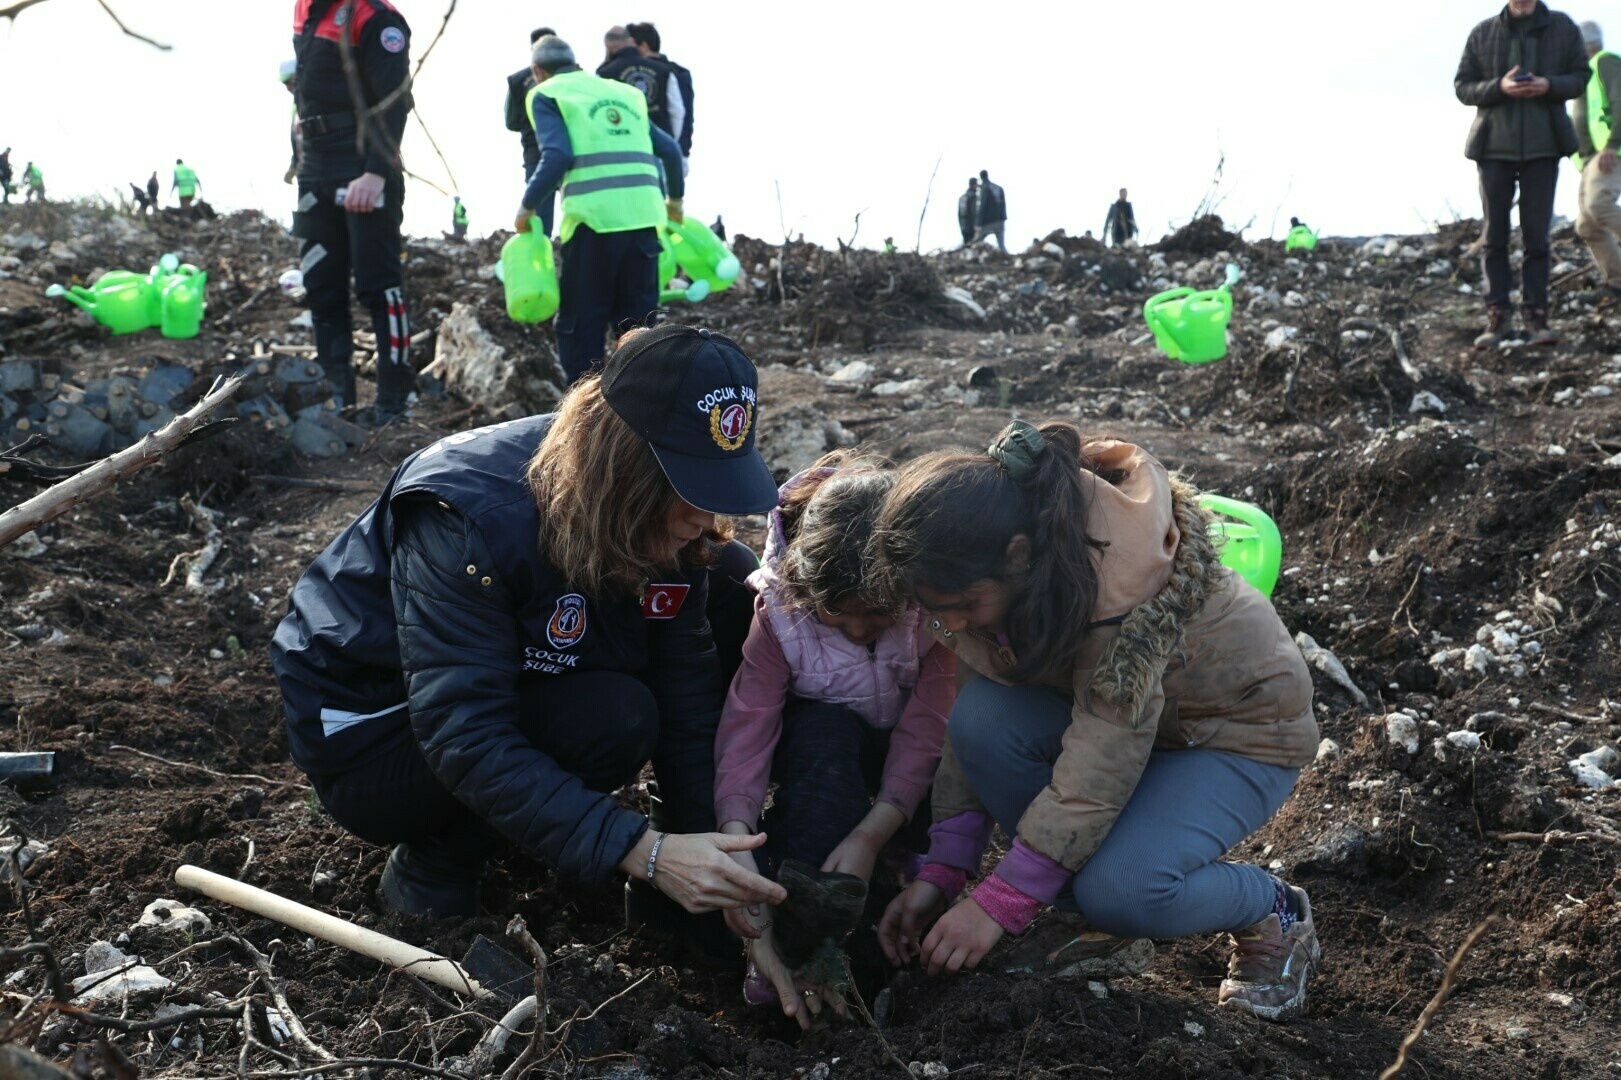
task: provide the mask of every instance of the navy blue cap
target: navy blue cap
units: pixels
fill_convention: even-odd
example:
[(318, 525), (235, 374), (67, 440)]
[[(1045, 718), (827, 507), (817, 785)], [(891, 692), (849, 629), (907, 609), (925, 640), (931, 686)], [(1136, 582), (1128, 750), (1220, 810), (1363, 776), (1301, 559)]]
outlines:
[(758, 380), (755, 366), (732, 340), (711, 330), (666, 324), (637, 336), (608, 360), (601, 379), (602, 392), (610, 407), (649, 443), (671, 485), (682, 499), (701, 510), (728, 515), (764, 513), (777, 505), (777, 485), (754, 443), (758, 412)]

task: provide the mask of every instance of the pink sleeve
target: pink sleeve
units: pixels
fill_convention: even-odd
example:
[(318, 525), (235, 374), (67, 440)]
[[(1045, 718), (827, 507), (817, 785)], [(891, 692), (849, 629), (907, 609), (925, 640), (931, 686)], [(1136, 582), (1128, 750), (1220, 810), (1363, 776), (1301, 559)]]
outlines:
[(939, 764), (947, 730), (947, 720), (956, 697), (955, 654), (936, 641), (921, 658), (918, 681), (891, 736), (878, 798), (895, 806), (910, 820), (920, 802), (928, 793)]
[(732, 820), (742, 821), (752, 829), (757, 827), (768, 786), (773, 755), (782, 730), (782, 712), (790, 682), (790, 670), (782, 648), (762, 610), (763, 600), (757, 599), (754, 619), (742, 650), (742, 661), (727, 696), (716, 734), (714, 796), (717, 826)]

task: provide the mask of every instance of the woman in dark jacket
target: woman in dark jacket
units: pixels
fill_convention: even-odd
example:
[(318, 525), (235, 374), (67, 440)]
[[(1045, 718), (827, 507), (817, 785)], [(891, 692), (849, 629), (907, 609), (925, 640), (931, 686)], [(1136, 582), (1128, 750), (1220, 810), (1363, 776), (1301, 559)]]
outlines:
[[(738, 582), (755, 563), (718, 514), (762, 512), (776, 503), (776, 485), (754, 446), (756, 369), (734, 343), (708, 331), (670, 325), (625, 340), (601, 374), (578, 381), (554, 413), (449, 436), (407, 459), (372, 506), (342, 533), (299, 580), (273, 646), (292, 755), (336, 821), (366, 841), (395, 845), (382, 878), (383, 901), (391, 910), (475, 915), (485, 857), (505, 841), (578, 881), (601, 884), (624, 872), (695, 913), (782, 899), (782, 888), (741, 868), (729, 855), (763, 840), (716, 834), (712, 815), (713, 743), (725, 686), (710, 621), (747, 625), (752, 604)], [(661, 814), (656, 825), (611, 797), (651, 759), (660, 782)], [(729, 595), (717, 604), (709, 593), (718, 578)]]

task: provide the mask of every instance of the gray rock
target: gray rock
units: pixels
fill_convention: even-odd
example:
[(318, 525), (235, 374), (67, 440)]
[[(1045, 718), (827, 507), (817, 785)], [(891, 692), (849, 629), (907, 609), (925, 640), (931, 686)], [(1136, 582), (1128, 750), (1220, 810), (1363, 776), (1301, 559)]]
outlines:
[(1297, 865), (1301, 868), (1339, 872), (1357, 871), (1366, 864), (1371, 834), (1366, 830), (1350, 823), (1342, 823), (1332, 827), (1321, 836)]
[(438, 329), (434, 360), (427, 371), (443, 380), (447, 389), (454, 390), (469, 401), (483, 405), (498, 415), (514, 418), (550, 411), (562, 396), (563, 388), (555, 364), (528, 357), (511, 357), (480, 323), (474, 306), (457, 301)]

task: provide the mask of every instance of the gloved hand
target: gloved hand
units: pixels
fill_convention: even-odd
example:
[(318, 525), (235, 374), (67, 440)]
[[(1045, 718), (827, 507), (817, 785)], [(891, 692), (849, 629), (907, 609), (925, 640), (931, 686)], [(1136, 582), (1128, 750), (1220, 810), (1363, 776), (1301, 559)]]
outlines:
[(683, 200), (678, 197), (667, 197), (665, 203), (669, 220), (678, 223), (684, 223)]
[(296, 178), (296, 167), (290, 167), (284, 174), (284, 183), (289, 185), (293, 184)]

